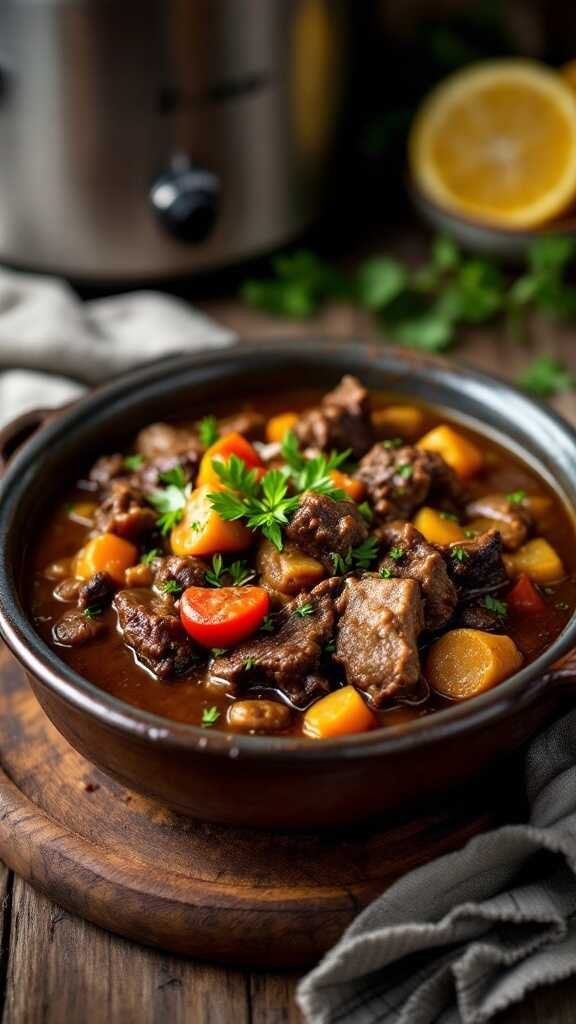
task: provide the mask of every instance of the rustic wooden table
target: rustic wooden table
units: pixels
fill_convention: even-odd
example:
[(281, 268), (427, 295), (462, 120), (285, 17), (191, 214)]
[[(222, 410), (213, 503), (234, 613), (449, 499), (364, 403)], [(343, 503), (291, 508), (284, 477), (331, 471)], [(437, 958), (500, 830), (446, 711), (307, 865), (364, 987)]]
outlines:
[[(67, 913), (0, 865), (0, 1011), (2, 1024), (74, 1024), (81, 1021), (97, 1024), (228, 1024), (287, 1024), (301, 1020), (293, 998), (297, 976), (240, 971), (191, 961), (138, 946), (103, 931)], [(498, 329), (470, 331), (457, 353), (463, 360), (513, 379), (529, 360), (544, 352), (560, 356), (576, 373), (576, 349), (572, 327), (534, 323), (527, 343), (513, 343)], [(280, 322), (246, 310), (232, 297), (193, 298), (208, 313), (248, 337), (330, 334), (341, 336), (374, 336), (375, 330), (369, 319), (346, 306), (331, 306), (311, 322), (299, 324)], [(535, 990), (520, 1007), (501, 1015), (497, 1024), (572, 1024), (576, 1018), (576, 978), (550, 989)], [(553, 404), (576, 423), (576, 401), (573, 394), (560, 397)], [(402, 238), (394, 244), (403, 252), (414, 253), (420, 242)]]

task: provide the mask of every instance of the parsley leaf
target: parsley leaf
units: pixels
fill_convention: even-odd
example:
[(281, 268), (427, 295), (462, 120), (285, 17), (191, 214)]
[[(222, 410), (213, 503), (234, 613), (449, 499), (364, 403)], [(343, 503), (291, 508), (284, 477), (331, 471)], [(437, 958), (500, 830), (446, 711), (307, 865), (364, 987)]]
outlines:
[(249, 469), (244, 460), (233, 453), (226, 459), (213, 459), (212, 465), (219, 478), (227, 487), (244, 495), (255, 497), (258, 493), (258, 472), (255, 468)]
[(508, 608), (506, 603), (497, 599), (490, 595), (486, 595), (481, 602), (485, 608), (498, 614), (503, 616), (507, 615)]
[(211, 649), (211, 653), (214, 658), (220, 657), (221, 656), (227, 653), (228, 648), (222, 648), (216, 647)]
[(354, 548), (350, 548), (346, 554), (342, 555), (336, 552), (331, 552), (329, 556), (333, 564), (333, 569), (336, 574), (342, 575), (355, 569), (367, 569), (377, 556), (378, 554), (379, 543), (377, 537), (370, 537)]
[(374, 514), (372, 509), (370, 505), (367, 501), (358, 504), (357, 509), (367, 523), (370, 524), (374, 518)]
[(90, 620), (94, 619), (102, 614), (102, 608), (98, 606), (87, 606), (83, 611), (84, 617)]
[(395, 437), (390, 439), (387, 439), (381, 442), (382, 447), (389, 450), (400, 448), (405, 444), (404, 440), (400, 437)]
[(260, 627), (260, 631), (270, 633), (274, 631), (274, 624), (271, 616), (267, 615), (264, 619)]
[(521, 505), (527, 497), (526, 490), (519, 489), (506, 495), (507, 501), (511, 504), (517, 506)]
[(384, 308), (404, 290), (408, 283), (408, 275), (406, 269), (397, 260), (387, 257), (381, 257), (368, 260), (361, 265), (358, 271), (355, 291), (359, 304), (370, 311), (378, 311)]
[[(188, 488), (184, 480), (183, 486), (171, 482), (164, 490), (157, 490), (148, 495), (147, 501), (158, 511), (157, 525), (162, 534), (166, 535), (180, 522), (183, 516), (188, 494)], [(163, 474), (162, 479), (177, 471), (170, 469), (169, 473)], [(180, 470), (183, 478), (184, 473)]]
[(205, 575), (205, 579), (207, 583), (215, 587), (220, 587), (224, 586), (222, 578), (224, 569), (222, 555), (218, 553), (213, 555), (212, 560), (212, 565), (210, 570), (206, 571)]
[(461, 562), (463, 562), (469, 558), (470, 556), (467, 550), (461, 546), (455, 545), (451, 550), (452, 557)]
[(160, 474), (160, 480), (168, 486), (173, 486), (182, 490), (184, 490), (187, 485), (187, 480), (184, 470), (181, 465), (177, 465)]
[(153, 548), (146, 552), (142, 555), (140, 560), (142, 564), (150, 566), (156, 558), (161, 557), (162, 551), (157, 548)]
[(546, 398), (568, 391), (576, 387), (576, 377), (558, 360), (548, 355), (543, 355), (534, 360), (530, 365), (520, 376), (517, 382), (519, 386), (529, 393), (537, 397)]
[(394, 577), (393, 571), (387, 567), (382, 567), (379, 571), (379, 575), (384, 579), (389, 579)]
[(411, 463), (406, 463), (397, 467), (395, 473), (405, 479), (410, 479), (413, 474), (413, 467)]
[(309, 602), (303, 604), (296, 608), (296, 614), (302, 618), (313, 615), (315, 611), (315, 608), (313, 604)]
[(246, 671), (249, 671), (255, 667), (257, 663), (256, 659), (252, 656), (247, 656), (243, 662), (243, 666)]
[(281, 453), (286, 462), (295, 490), (299, 493), (310, 490), (331, 497), (335, 500), (346, 500), (347, 496), (343, 490), (335, 486), (329, 472), (344, 464), (351, 454), (351, 449), (340, 452), (333, 451), (328, 457), (322, 453), (309, 460), (300, 452), (297, 437), (292, 431), (288, 431), (284, 437), (281, 448)]
[(404, 557), (405, 553), (404, 549), (399, 546), (393, 546), (388, 552), (388, 557), (392, 558), (395, 561), (400, 561)]
[(233, 586), (240, 587), (245, 585), (255, 578), (256, 573), (251, 569), (245, 561), (238, 560), (229, 565), (228, 572), (231, 578)]
[(139, 453), (124, 457), (124, 467), (130, 471), (136, 471), (140, 469), (144, 464), (145, 460), (143, 455)]
[(210, 448), (218, 439), (220, 435), (218, 428), (218, 423), (215, 415), (207, 415), (200, 420), (197, 426), (199, 439), (202, 445), (206, 448)]
[(275, 315), (298, 319), (311, 316), (328, 296), (343, 297), (349, 293), (349, 286), (341, 274), (308, 249), (277, 256), (273, 262), (274, 276), (268, 279), (247, 280), (241, 289), (241, 297), (247, 304)]
[(182, 591), (182, 585), (175, 580), (171, 579), (163, 582), (160, 588), (163, 593), (168, 594), (180, 594)]
[(216, 706), (203, 707), (201, 723), (202, 727), (210, 727), (216, 723), (220, 717), (221, 713)]
[[(225, 463), (221, 464), (222, 471), (221, 478), (225, 482), (234, 481), (237, 489), (245, 492), (238, 495), (227, 491), (209, 493), (208, 498), (215, 511), (225, 520), (233, 520), (244, 518), (249, 529), (260, 529), (264, 536), (272, 542), (278, 550), (282, 550), (282, 527), (288, 524), (288, 516), (298, 507), (299, 499), (298, 495), (288, 496), (288, 482), (284, 473), (277, 469), (269, 470), (258, 483), (256, 472), (247, 469), (244, 463), (234, 455)], [(228, 463), (233, 463), (232, 470), (228, 471)]]

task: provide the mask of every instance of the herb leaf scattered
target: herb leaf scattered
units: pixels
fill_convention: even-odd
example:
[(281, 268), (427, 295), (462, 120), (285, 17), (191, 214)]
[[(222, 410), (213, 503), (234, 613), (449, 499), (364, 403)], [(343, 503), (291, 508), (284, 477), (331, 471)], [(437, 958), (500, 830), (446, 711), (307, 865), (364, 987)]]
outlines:
[(217, 722), (220, 717), (221, 713), (216, 706), (211, 706), (203, 708), (202, 715), (201, 726), (207, 728), (212, 726)]
[(218, 423), (216, 417), (212, 415), (208, 415), (199, 421), (198, 426), (198, 435), (201, 443), (205, 448), (209, 448), (218, 440), (219, 436)]
[(481, 602), (485, 608), (498, 614), (503, 616), (507, 615), (508, 609), (506, 602), (501, 601), (495, 598), (491, 595), (486, 595)]
[(145, 461), (143, 454), (138, 453), (126, 456), (125, 456), (123, 461), (125, 468), (132, 472), (141, 469)]

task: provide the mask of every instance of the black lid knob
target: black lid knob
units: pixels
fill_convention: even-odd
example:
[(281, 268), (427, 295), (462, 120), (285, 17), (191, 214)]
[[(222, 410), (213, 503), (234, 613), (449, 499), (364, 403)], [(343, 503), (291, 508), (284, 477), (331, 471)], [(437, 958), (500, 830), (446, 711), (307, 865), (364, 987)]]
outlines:
[(154, 210), (166, 229), (178, 239), (192, 243), (201, 243), (208, 237), (215, 223), (217, 211), (219, 187), (217, 177), (205, 169), (189, 165), (185, 168), (169, 170), (160, 175), (153, 184), (150, 193), (151, 202)]

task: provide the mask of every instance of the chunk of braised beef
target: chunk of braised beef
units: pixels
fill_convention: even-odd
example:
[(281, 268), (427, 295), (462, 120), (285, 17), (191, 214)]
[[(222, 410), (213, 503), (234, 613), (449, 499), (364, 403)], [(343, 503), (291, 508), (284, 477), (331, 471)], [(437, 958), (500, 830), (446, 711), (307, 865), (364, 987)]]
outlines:
[(68, 577), (61, 580), (56, 585), (53, 590), (53, 596), (58, 600), (65, 603), (76, 603), (78, 598), (79, 593), (82, 586), (82, 581), (73, 577)]
[(73, 647), (81, 646), (91, 641), (106, 629), (104, 621), (97, 617), (89, 616), (79, 609), (74, 609), (67, 612), (54, 626), (53, 633), (55, 640), (62, 645)]
[(156, 524), (156, 514), (152, 508), (144, 503), (144, 499), (141, 491), (122, 480), (111, 481), (109, 492), (95, 514), (95, 526), (102, 532), (111, 532), (131, 541), (137, 540), (145, 534), (153, 530)]
[(326, 394), (318, 407), (308, 410), (301, 415), (295, 428), (295, 433), (304, 446), (329, 451), (333, 449), (342, 450), (351, 449), (355, 457), (360, 457), (373, 445), (374, 437), (371, 415), (371, 405), (369, 393), (357, 378), (347, 374), (332, 391)]
[(360, 461), (355, 477), (365, 484), (370, 501), (377, 517), (382, 520), (410, 518), (416, 510), (427, 501), (444, 508), (453, 509), (462, 500), (462, 487), (455, 473), (440, 455), (414, 446), (404, 446), (396, 449), (387, 447), (382, 443), (377, 443)]
[(156, 422), (142, 429), (137, 436), (135, 446), (136, 450), (150, 460), (154, 460), (159, 457), (178, 455), (196, 450), (201, 450), (201, 446), (195, 430), (189, 427), (184, 427), (162, 422)]
[(532, 526), (532, 518), (528, 509), (511, 501), (505, 494), (490, 494), (473, 500), (466, 507), (466, 513), (470, 520), (480, 520), (487, 530), (492, 526), (500, 532), (504, 548), (508, 551), (515, 551), (524, 543)]
[(427, 542), (423, 536), (412, 524), (405, 522), (392, 522), (381, 527), (377, 532), (384, 556), (378, 568), (392, 578), (413, 579), (421, 585), (424, 608), (424, 614), (426, 629), (434, 631), (441, 629), (448, 624), (454, 613), (458, 599), (456, 587), (450, 578), (443, 557), (437, 549)]
[(251, 440), (263, 440), (265, 433), (266, 418), (263, 414), (250, 410), (246, 410), (218, 420), (218, 429), (221, 436), (232, 432), (236, 432)]
[(119, 453), (112, 454), (100, 457), (94, 464), (89, 474), (89, 479), (101, 487), (106, 487), (113, 480), (127, 475), (127, 471), (123, 455)]
[(78, 594), (78, 605), (80, 609), (96, 609), (101, 610), (111, 603), (114, 593), (118, 587), (108, 573), (102, 571), (96, 573), (89, 578), (81, 587)]
[(131, 485), (147, 495), (158, 488), (163, 486), (162, 475), (176, 468), (182, 471), (185, 482), (194, 485), (198, 472), (202, 452), (198, 449), (191, 449), (180, 454), (160, 455), (152, 460), (147, 462), (131, 476), (129, 481)]
[(336, 621), (334, 599), (341, 586), (341, 579), (332, 578), (322, 582), (309, 593), (299, 595), (277, 614), (277, 632), (257, 634), (213, 661), (210, 672), (212, 679), (227, 682), (235, 693), (242, 693), (251, 688), (279, 689), (295, 706), (303, 707), (329, 690), (329, 683), (322, 673), (321, 666), (325, 646), (333, 635)]
[(462, 607), (459, 613), (455, 624), (460, 628), (467, 628), (499, 633), (505, 631), (506, 621), (506, 616), (492, 609), (487, 608), (481, 601), (472, 601)]
[(168, 584), (173, 583), (177, 584), (181, 592), (192, 586), (201, 587), (206, 585), (206, 573), (209, 567), (202, 559), (194, 556), (181, 557), (176, 555), (163, 558), (159, 558), (153, 564), (154, 574), (154, 585), (161, 590)]
[(466, 598), (476, 594), (483, 594), (503, 587), (508, 581), (506, 570), (502, 556), (503, 548), (501, 534), (496, 530), (490, 530), (471, 540), (450, 545), (445, 551), (444, 556), (450, 576), (454, 582), (460, 595)]
[(319, 560), (333, 571), (334, 567), (330, 555), (335, 553), (343, 556), (367, 538), (369, 531), (366, 523), (353, 502), (345, 501), (337, 501), (327, 496), (312, 492), (305, 492), (295, 513), (285, 532), (287, 539), (293, 543), (308, 555)]
[(348, 682), (366, 692), (377, 707), (392, 698), (408, 695), (416, 689), (420, 680), (420, 664), (417, 642), (424, 625), (420, 588), (416, 581), (408, 579), (385, 579), (375, 576), (365, 576), (360, 579), (348, 578), (336, 605), (340, 618), (338, 625), (335, 660), (343, 666)]
[(114, 606), (117, 612), (119, 625), (125, 641), (134, 651), (139, 660), (162, 679), (180, 676), (189, 671), (199, 657), (198, 650), (184, 629), (172, 599), (168, 596), (159, 597), (149, 590), (140, 588), (120, 591), (114, 599)]

